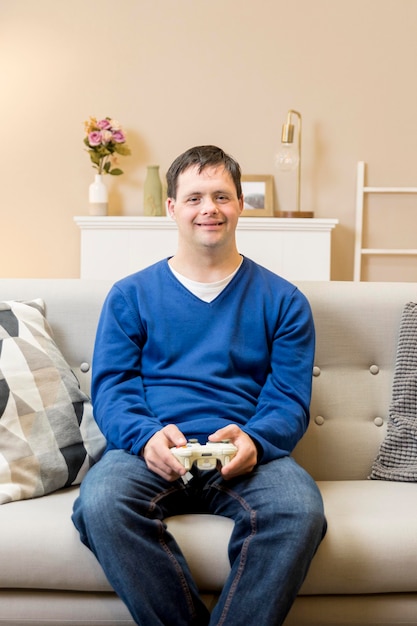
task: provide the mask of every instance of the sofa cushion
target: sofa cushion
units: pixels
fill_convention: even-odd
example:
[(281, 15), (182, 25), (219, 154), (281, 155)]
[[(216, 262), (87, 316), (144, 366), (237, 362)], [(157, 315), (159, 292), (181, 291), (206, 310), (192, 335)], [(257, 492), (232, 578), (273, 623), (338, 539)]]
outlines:
[[(333, 481), (317, 482), (322, 495), (328, 526), (327, 534), (318, 549), (301, 590), (301, 595), (324, 594), (364, 594), (417, 592), (417, 534), (415, 529), (417, 516), (417, 485), (413, 483), (363, 480), (348, 481)], [(355, 463), (355, 452), (351, 450), (351, 462)]]
[(386, 436), (382, 443), (378, 454), (373, 464), (370, 478), (377, 479), (417, 482), (417, 303), (409, 302), (404, 308), (402, 315), (400, 326), (391, 401)]
[[(0, 588), (24, 588), (95, 592), (111, 591), (111, 587), (95, 557), (81, 542), (71, 519), (73, 503), (78, 494), (78, 487), (72, 487), (48, 495), (42, 498), (12, 502), (7, 507), (0, 507), (0, 563), (7, 563), (7, 567), (0, 567)], [(223, 517), (208, 515), (185, 515), (173, 517), (167, 520), (168, 529), (173, 533), (189, 562), (194, 577), (201, 590), (220, 592), (230, 568), (228, 560), (227, 545), (234, 523)]]
[[(417, 589), (417, 534), (414, 529), (417, 516), (417, 484), (359, 480), (319, 482), (328, 522), (328, 532), (318, 550), (301, 591), (301, 595), (330, 594), (415, 593)], [(0, 588), (24, 588), (95, 592), (102, 592), (112, 590), (101, 568), (92, 553), (80, 542), (78, 534), (71, 520), (73, 502), (78, 494), (78, 487), (58, 491), (43, 498), (13, 502), (6, 507), (0, 507), (0, 563), (7, 563), (7, 567), (0, 567)], [(234, 524), (227, 518), (208, 515), (184, 515), (167, 519), (167, 525), (182, 549), (200, 589), (207, 592), (220, 591), (230, 570), (227, 554), (227, 546)]]
[(66, 486), (79, 483), (92, 463), (98, 458), (104, 447), (104, 440), (93, 418), (91, 405), (87, 397), (80, 389), (78, 381), (56, 345), (44, 313), (44, 305), (41, 298), (30, 302), (9, 301), (0, 303), (0, 504), (40, 496)]
[(0, 561), (8, 567), (0, 567), (0, 588), (21, 588), (96, 591), (111, 591), (111, 587), (93, 554), (81, 543), (78, 533), (71, 520), (73, 502), (78, 494), (78, 487), (60, 490), (41, 498), (16, 501), (0, 508)]

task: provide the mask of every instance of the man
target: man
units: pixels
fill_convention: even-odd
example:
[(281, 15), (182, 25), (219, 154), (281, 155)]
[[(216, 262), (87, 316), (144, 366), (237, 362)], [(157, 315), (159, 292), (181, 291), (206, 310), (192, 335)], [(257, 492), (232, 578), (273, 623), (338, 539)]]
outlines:
[[(92, 392), (95, 416), (109, 444), (103, 458), (89, 471), (81, 486), (81, 494), (74, 506), (73, 519), (83, 542), (94, 552), (114, 589), (126, 603), (136, 623), (143, 626), (272, 625), (282, 624), (300, 587), (325, 530), (322, 500), (314, 481), (289, 455), (308, 425), (314, 345), (314, 329), (310, 308), (304, 296), (290, 283), (239, 254), (234, 233), (243, 207), (239, 165), (218, 147), (202, 146), (187, 150), (174, 161), (167, 174), (168, 192), (167, 209), (179, 228), (177, 254), (116, 283), (108, 294), (99, 323), (94, 354)], [(167, 516), (195, 511), (230, 517), (235, 523), (229, 547), (231, 572), (211, 617), (201, 600), (185, 559), (163, 522)], [(189, 475), (169, 449), (185, 445), (190, 437), (202, 443), (228, 440), (238, 448), (235, 458), (218, 470), (203, 471), (194, 465)]]

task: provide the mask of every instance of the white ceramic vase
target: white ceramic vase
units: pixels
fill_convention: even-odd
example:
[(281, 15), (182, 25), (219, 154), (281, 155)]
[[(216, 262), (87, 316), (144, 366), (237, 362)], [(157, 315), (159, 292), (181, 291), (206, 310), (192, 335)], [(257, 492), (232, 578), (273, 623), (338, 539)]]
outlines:
[(90, 215), (97, 216), (103, 216), (107, 215), (108, 211), (108, 191), (106, 186), (103, 181), (103, 176), (96, 173), (94, 182), (90, 184), (89, 189), (89, 211)]

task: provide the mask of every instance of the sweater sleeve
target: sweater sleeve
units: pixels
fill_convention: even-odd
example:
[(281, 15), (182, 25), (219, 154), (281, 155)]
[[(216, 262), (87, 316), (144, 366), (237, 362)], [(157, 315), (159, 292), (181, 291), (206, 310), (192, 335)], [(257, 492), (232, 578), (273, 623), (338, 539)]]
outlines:
[(103, 306), (97, 330), (94, 352), (92, 378), (92, 398), (95, 419), (107, 440), (108, 448), (124, 449), (138, 455), (148, 439), (161, 428), (161, 423), (152, 413), (146, 403), (140, 368), (141, 351), (146, 335), (146, 330), (141, 323), (139, 313), (116, 284), (110, 292)]
[(310, 306), (306, 298), (298, 289), (294, 289), (291, 297), (287, 299), (286, 304), (278, 318), (273, 338), (271, 353), (270, 371), (258, 398), (256, 411), (243, 429), (255, 440), (260, 454), (259, 462), (264, 463), (280, 457), (289, 455), (306, 430), (309, 422), (309, 406), (310, 406), (315, 345), (315, 335), (314, 324)]

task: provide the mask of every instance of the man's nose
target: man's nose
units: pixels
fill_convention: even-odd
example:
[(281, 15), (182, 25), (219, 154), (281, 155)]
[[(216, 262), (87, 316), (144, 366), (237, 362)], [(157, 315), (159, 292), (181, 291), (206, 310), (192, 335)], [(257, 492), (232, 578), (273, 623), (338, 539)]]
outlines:
[(204, 198), (204, 200), (202, 203), (200, 212), (206, 214), (213, 214), (218, 213), (218, 209), (217, 204), (211, 197), (206, 197), (208, 198)]

